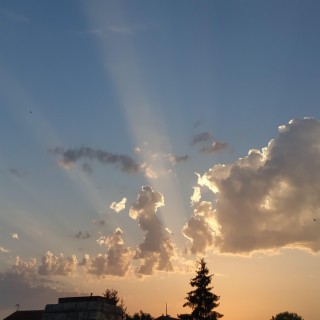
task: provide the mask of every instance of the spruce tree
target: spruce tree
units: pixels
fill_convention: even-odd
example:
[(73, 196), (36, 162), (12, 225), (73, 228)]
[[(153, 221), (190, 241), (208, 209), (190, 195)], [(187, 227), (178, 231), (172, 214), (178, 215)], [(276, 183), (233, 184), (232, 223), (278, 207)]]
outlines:
[(209, 286), (212, 279), (213, 275), (209, 275), (209, 271), (203, 258), (199, 262), (199, 267), (196, 271), (197, 274), (195, 278), (191, 279), (190, 285), (196, 289), (186, 294), (188, 295), (185, 299), (188, 301), (182, 306), (186, 307), (186, 306), (191, 308), (192, 312), (190, 316), (191, 319), (202, 320), (216, 320), (224, 316), (223, 315), (212, 310), (219, 306), (218, 299), (219, 301), (220, 297), (210, 291), (214, 288)]

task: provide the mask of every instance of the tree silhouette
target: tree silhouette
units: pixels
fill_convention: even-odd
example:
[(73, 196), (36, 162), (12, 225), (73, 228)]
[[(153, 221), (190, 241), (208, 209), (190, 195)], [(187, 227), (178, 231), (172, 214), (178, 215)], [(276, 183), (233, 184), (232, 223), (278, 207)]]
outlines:
[(295, 313), (291, 313), (287, 311), (279, 313), (275, 316), (272, 316), (271, 320), (303, 320), (303, 318), (297, 314)]
[(190, 280), (190, 285), (196, 289), (186, 294), (188, 295), (185, 299), (188, 301), (182, 306), (186, 307), (190, 307), (192, 311), (191, 315), (181, 315), (180, 319), (186, 320), (187, 318), (191, 319), (202, 320), (215, 320), (223, 317), (223, 315), (212, 310), (219, 306), (218, 299), (219, 301), (220, 297), (210, 291), (214, 288), (209, 286), (212, 279), (213, 275), (209, 275), (209, 271), (203, 258), (199, 262), (199, 267), (196, 271), (196, 277)]
[(124, 303), (124, 300), (118, 296), (118, 291), (114, 289), (106, 289), (103, 295), (106, 299), (108, 303), (112, 305), (117, 306), (121, 309), (121, 314), (123, 319), (126, 315), (126, 311), (127, 309)]
[(118, 291), (114, 289), (106, 289), (103, 295), (107, 300), (108, 303), (112, 305), (118, 305), (120, 298), (118, 296)]
[(141, 309), (139, 313), (137, 312), (133, 314), (135, 315), (131, 316), (127, 315), (126, 319), (131, 320), (151, 320), (155, 319), (148, 313), (144, 313)]

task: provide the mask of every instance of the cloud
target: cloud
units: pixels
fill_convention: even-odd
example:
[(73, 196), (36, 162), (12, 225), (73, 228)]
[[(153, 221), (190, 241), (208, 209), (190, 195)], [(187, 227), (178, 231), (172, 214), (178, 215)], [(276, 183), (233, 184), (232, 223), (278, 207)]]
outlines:
[(124, 197), (121, 201), (117, 203), (118, 202), (113, 202), (110, 204), (110, 208), (116, 212), (118, 213), (125, 209), (125, 207), (127, 199)]
[(8, 253), (10, 250), (5, 248), (2, 246), (0, 246), (0, 252), (4, 253)]
[(141, 148), (138, 146), (134, 148), (134, 151), (136, 154), (140, 154), (141, 152)]
[(119, 154), (115, 154), (105, 151), (98, 149), (94, 149), (87, 147), (83, 147), (75, 149), (65, 149), (62, 147), (54, 147), (56, 148), (49, 149), (49, 153), (57, 155), (62, 155), (62, 159), (60, 161), (61, 165), (68, 169), (75, 163), (81, 159), (91, 160), (95, 160), (103, 164), (115, 164), (122, 172), (131, 173), (136, 173), (140, 171), (140, 166), (130, 157), (126, 155)]
[(86, 231), (78, 231), (74, 236), (75, 238), (80, 239), (86, 239), (90, 238), (90, 234)]
[(11, 235), (12, 239), (19, 239), (18, 234), (16, 233), (12, 233)]
[(103, 220), (92, 220), (92, 223), (96, 224), (100, 226), (104, 226), (106, 223), (106, 221), (102, 219)]
[(23, 169), (11, 168), (8, 169), (11, 174), (19, 178), (23, 178), (23, 177), (27, 176), (27, 171)]
[(17, 257), (14, 265), (5, 271), (0, 272), (0, 309), (11, 309), (15, 304), (19, 303), (23, 308), (26, 307), (29, 309), (43, 309), (44, 305), (49, 302), (54, 303), (60, 296), (75, 296), (79, 294), (71, 289), (67, 290), (70, 292), (56, 288), (59, 283), (46, 280), (47, 279), (37, 276), (36, 259), (31, 259), (28, 261), (23, 261), (18, 257)]
[(176, 156), (171, 154), (167, 155), (166, 157), (171, 163), (175, 164), (181, 162), (187, 161), (189, 158), (189, 156), (187, 155), (180, 156)]
[[(214, 153), (226, 149), (229, 145), (225, 142), (217, 140), (213, 140), (213, 135), (209, 132), (205, 132), (198, 134), (193, 137), (190, 145), (201, 144), (203, 145), (202, 147), (199, 151), (202, 153), (208, 153), (206, 154)], [(209, 143), (210, 141), (210, 145), (204, 145), (203, 144)]]
[(87, 173), (92, 173), (93, 172), (92, 168), (88, 163), (84, 163), (82, 166), (82, 170)]
[(193, 205), (195, 203), (199, 202), (201, 198), (201, 192), (200, 187), (193, 187), (194, 190), (193, 195), (192, 194), (190, 201), (191, 199), (191, 205)]
[(91, 258), (87, 253), (84, 258), (80, 263), (81, 266), (83, 266), (87, 273), (96, 275), (100, 277), (104, 277), (105, 275), (124, 276), (128, 272), (130, 265), (131, 258), (132, 254), (131, 249), (126, 247), (122, 238), (122, 230), (118, 227), (112, 234), (106, 237), (104, 236), (100, 237), (97, 241), (100, 245), (104, 245), (107, 251), (106, 254), (99, 254), (95, 257)]
[(200, 126), (203, 122), (203, 120), (198, 120), (194, 122), (193, 127), (196, 128)]
[(155, 171), (152, 167), (151, 165), (147, 165), (146, 163), (143, 163), (141, 167), (143, 170), (146, 177), (150, 179), (157, 179), (158, 177), (157, 173)]
[(61, 253), (59, 257), (52, 255), (54, 254), (49, 251), (42, 257), (41, 261), (41, 265), (38, 268), (38, 273), (41, 275), (53, 275), (66, 276), (71, 274), (76, 270), (78, 261), (75, 255), (73, 255), (70, 257), (66, 257), (62, 254)]
[(169, 271), (173, 270), (171, 259), (174, 253), (174, 247), (170, 238), (166, 235), (166, 231), (157, 215), (156, 215), (158, 208), (164, 206), (164, 199), (162, 194), (153, 190), (150, 186), (143, 186), (138, 195), (136, 202), (130, 207), (129, 214), (132, 219), (138, 220), (139, 226), (145, 233), (144, 241), (140, 244), (135, 254), (135, 259), (140, 259), (141, 263), (138, 273), (141, 274), (153, 274), (155, 270), (164, 270)]
[[(248, 253), (255, 250), (272, 249), (291, 246), (303, 248), (316, 252), (320, 252), (320, 232), (317, 224), (313, 222), (313, 217), (318, 216), (320, 209), (320, 122), (311, 118), (306, 118), (301, 120), (292, 120), (286, 125), (279, 126), (279, 134), (277, 138), (270, 141), (267, 147), (260, 150), (249, 150), (248, 155), (231, 164), (214, 166), (198, 179), (199, 185), (208, 187), (214, 194), (216, 200), (212, 214), (215, 218), (220, 227), (220, 235), (215, 235), (214, 244), (221, 252), (240, 253)], [(191, 223), (184, 232), (191, 238), (191, 231), (195, 228)]]
[(209, 146), (205, 146), (200, 149), (200, 152), (205, 153), (214, 153), (225, 149), (229, 146), (228, 145), (226, 142), (220, 141), (215, 141)]
[(173, 233), (170, 229), (166, 227), (165, 230), (165, 231), (171, 235), (173, 235)]
[(191, 145), (194, 145), (199, 143), (206, 142), (212, 140), (212, 134), (209, 132), (202, 132), (204, 133), (197, 134), (193, 136), (191, 143)]
[[(220, 234), (219, 227), (215, 219), (214, 211), (210, 202), (204, 201), (200, 202), (194, 202), (194, 211), (192, 216), (182, 230), (183, 235), (191, 241), (191, 246), (190, 250), (192, 254), (203, 254), (209, 249), (213, 246), (215, 237)], [(200, 197), (196, 198), (200, 200)]]

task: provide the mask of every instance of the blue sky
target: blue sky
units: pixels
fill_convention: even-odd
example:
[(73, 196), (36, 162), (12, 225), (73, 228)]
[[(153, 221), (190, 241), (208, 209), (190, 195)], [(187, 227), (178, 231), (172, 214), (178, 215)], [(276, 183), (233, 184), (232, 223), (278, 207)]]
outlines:
[[(319, 205), (318, 180), (319, 103), (320, 49), (318, 12), (320, 7), (319, 1), (77, 1), (1, 0), (0, 5), (0, 202), (0, 289), (12, 288), (12, 295), (0, 305), (3, 315), (9, 314), (16, 302), (14, 289), (23, 283), (26, 293), (19, 302), (27, 308), (40, 307), (26, 298), (36, 285), (39, 292), (48, 286), (51, 291), (38, 302), (44, 304), (62, 294), (87, 293), (96, 288), (98, 295), (110, 283), (121, 290), (131, 312), (146, 308), (134, 288), (147, 293), (149, 285), (158, 286), (160, 296), (164, 285), (178, 281), (171, 295), (173, 313), (185, 312), (181, 307), (197, 256), (206, 256), (228, 304), (221, 304), (221, 312), (231, 319), (235, 303), (229, 290), (244, 273), (249, 277), (267, 266), (271, 273), (280, 270), (274, 278), (283, 279), (287, 264), (303, 256), (302, 272), (312, 279), (320, 275), (313, 265), (319, 265)], [(252, 311), (249, 318), (266, 317), (281, 311), (275, 301), (269, 308)], [(296, 310), (315, 320), (320, 315), (312, 311), (317, 302), (311, 299)], [(306, 281), (305, 288), (318, 295), (319, 280)], [(252, 289), (248, 290), (247, 300), (253, 298), (262, 283), (252, 279)], [(164, 312), (160, 303), (146, 309), (155, 316)], [(288, 308), (296, 308), (295, 297), (282, 302)], [(49, 281), (56, 281), (57, 287), (50, 288)], [(87, 282), (79, 284), (84, 274)], [(249, 313), (243, 310), (243, 320)]]

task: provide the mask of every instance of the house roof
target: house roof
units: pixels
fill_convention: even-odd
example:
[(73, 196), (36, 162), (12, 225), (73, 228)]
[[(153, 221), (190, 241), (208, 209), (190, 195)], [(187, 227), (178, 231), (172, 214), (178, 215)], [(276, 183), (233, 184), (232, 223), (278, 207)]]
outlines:
[(7, 317), (2, 320), (41, 320), (44, 310), (29, 310), (27, 311), (16, 311)]

